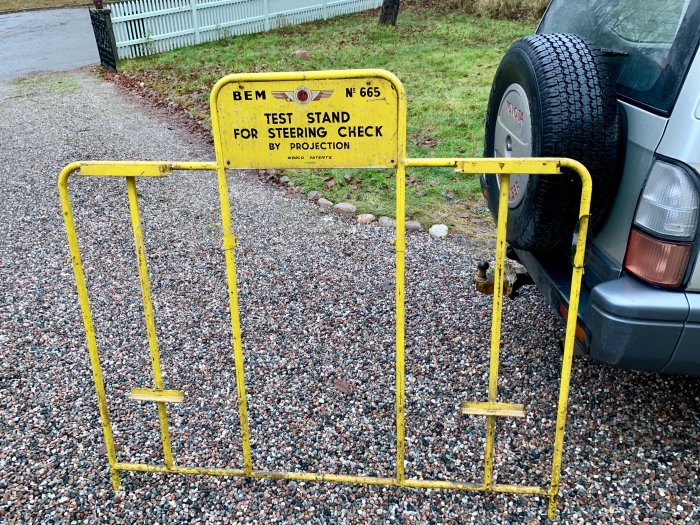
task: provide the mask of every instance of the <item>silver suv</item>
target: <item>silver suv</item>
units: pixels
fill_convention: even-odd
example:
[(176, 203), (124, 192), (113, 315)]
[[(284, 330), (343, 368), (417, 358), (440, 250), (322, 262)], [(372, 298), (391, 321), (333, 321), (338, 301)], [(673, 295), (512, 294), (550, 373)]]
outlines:
[[(599, 361), (618, 367), (672, 374), (700, 374), (700, 265), (696, 264), (700, 242), (698, 235), (700, 196), (700, 0), (552, 0), (535, 34), (511, 45), (494, 78), (487, 115), (484, 156), (568, 156), (585, 163), (593, 176), (593, 203), (591, 229), (577, 333), (579, 349)], [(508, 238), (510, 256), (523, 264), (552, 307), (564, 318), (567, 312), (571, 266), (570, 250), (580, 191), (576, 179), (517, 174), (510, 181)], [(494, 176), (481, 176), (482, 189), (493, 213), (497, 208), (498, 182)]]

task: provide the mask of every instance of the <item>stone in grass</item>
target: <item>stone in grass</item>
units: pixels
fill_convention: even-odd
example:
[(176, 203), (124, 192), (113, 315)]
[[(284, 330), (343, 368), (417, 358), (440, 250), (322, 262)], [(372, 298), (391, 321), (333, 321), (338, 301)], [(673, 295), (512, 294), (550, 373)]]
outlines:
[(319, 198), (317, 202), (319, 206), (325, 210), (326, 210), (333, 206), (332, 202), (324, 198)]
[(354, 217), (356, 210), (356, 206), (345, 202), (337, 203), (333, 208), (334, 212), (339, 215), (343, 217), (349, 218)]
[(379, 216), (378, 222), (379, 226), (384, 227), (391, 228), (395, 228), (396, 224), (395, 220), (389, 217), (385, 216), (381, 216), (380, 218)]
[(372, 223), (376, 221), (376, 217), (372, 214), (361, 214), (356, 217), (357, 222), (361, 224), (368, 224)]
[(406, 232), (416, 232), (423, 231), (423, 228), (419, 221), (407, 221), (406, 220), (405, 225)]
[(448, 226), (441, 224), (436, 224), (430, 227), (429, 232), (430, 236), (434, 238), (443, 238), (447, 236), (448, 232)]
[(282, 176), (279, 180), (280, 184), (288, 184), (290, 181), (289, 177), (287, 176)]
[(321, 194), (317, 191), (313, 190), (309, 192), (308, 191), (307, 197), (312, 200), (316, 200), (319, 199), (320, 195)]

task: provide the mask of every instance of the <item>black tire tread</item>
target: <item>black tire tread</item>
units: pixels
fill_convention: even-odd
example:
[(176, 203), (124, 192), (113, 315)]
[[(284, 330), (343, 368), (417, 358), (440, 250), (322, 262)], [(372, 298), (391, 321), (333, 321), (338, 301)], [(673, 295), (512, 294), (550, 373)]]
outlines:
[[(514, 43), (507, 53), (523, 53), (532, 65), (539, 92), (528, 96), (539, 96), (540, 115), (531, 114), (533, 128), (539, 124), (541, 136), (539, 151), (533, 151), (533, 156), (569, 157), (580, 161), (588, 168), (594, 181), (593, 186), (591, 228), (600, 224), (616, 193), (618, 182), (618, 133), (619, 125), (614, 83), (602, 59), (600, 51), (576, 35), (562, 34), (542, 34), (524, 38)], [(509, 243), (517, 248), (534, 251), (552, 251), (569, 245), (578, 214), (580, 195), (580, 180), (572, 174), (559, 177), (531, 176), (525, 199), (530, 199), (521, 212), (527, 216), (509, 219)], [(495, 81), (487, 114), (487, 123), (496, 117), (502, 94), (495, 93)], [(485, 156), (493, 156), (493, 146), (490, 151), (485, 150)]]

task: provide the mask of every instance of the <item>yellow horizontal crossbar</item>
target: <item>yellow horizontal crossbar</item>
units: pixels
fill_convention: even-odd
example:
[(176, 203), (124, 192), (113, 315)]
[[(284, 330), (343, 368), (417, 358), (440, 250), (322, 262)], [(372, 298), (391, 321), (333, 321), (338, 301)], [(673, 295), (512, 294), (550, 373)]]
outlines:
[(70, 165), (71, 169), (80, 169), (76, 174), (82, 176), (135, 177), (162, 177), (169, 176), (175, 170), (204, 170), (217, 171), (217, 164), (213, 162), (190, 161), (180, 162), (150, 161), (84, 161)]
[(432, 480), (409, 478), (400, 481), (395, 478), (366, 476), (344, 475), (325, 473), (252, 470), (248, 475), (244, 469), (203, 467), (191, 467), (175, 465), (170, 468), (165, 465), (151, 465), (140, 463), (132, 463), (118, 462), (114, 465), (116, 470), (123, 471), (156, 472), (178, 474), (244, 477), (263, 479), (276, 479), (318, 482), (332, 482), (354, 484), (400, 486), (411, 488), (417, 488), (490, 492), (525, 494), (548, 496), (549, 492), (544, 488), (539, 486), (494, 484), (490, 487), (478, 483), (440, 480)]
[(512, 160), (498, 159), (493, 160), (479, 159), (474, 160), (462, 160), (458, 162), (455, 171), (458, 173), (475, 173), (482, 169), (485, 173), (504, 174), (517, 173), (540, 174), (561, 174), (561, 166), (559, 160), (546, 160), (516, 159)]
[(497, 403), (495, 402), (462, 402), (460, 406), (462, 414), (494, 416), (517, 417), (525, 417), (524, 404)]
[(83, 176), (124, 176), (147, 177), (163, 177), (172, 174), (172, 167), (169, 163), (153, 162), (135, 162), (131, 163), (127, 162), (96, 162), (94, 163), (81, 163), (78, 175)]
[(161, 389), (143, 388), (132, 388), (128, 398), (132, 400), (139, 401), (165, 402), (168, 403), (181, 403), (184, 399), (184, 394), (182, 391)]
[(550, 175), (561, 174), (562, 167), (574, 167), (567, 159), (553, 158), (476, 158), (472, 159), (464, 158), (408, 158), (404, 161), (406, 167), (420, 168), (439, 167), (454, 168), (457, 173), (482, 173), (499, 174), (522, 173)]

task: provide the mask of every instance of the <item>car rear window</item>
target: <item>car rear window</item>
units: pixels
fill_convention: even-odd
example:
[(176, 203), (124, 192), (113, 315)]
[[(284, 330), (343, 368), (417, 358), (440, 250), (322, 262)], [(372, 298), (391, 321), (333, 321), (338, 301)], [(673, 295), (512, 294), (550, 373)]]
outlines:
[(538, 29), (538, 33), (576, 33), (603, 49), (606, 61), (616, 82), (618, 95), (666, 115), (670, 113), (700, 40), (700, 0), (553, 0)]

